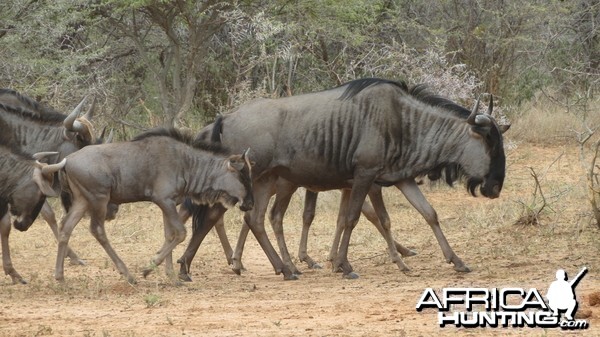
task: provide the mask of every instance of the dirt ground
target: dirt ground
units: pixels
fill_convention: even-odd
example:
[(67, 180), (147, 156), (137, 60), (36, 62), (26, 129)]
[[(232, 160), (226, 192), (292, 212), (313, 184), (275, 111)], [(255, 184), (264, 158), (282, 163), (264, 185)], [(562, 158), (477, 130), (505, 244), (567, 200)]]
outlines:
[[(120, 256), (139, 277), (137, 285), (130, 285), (119, 276), (109, 258), (87, 230), (87, 219), (77, 226), (71, 240), (71, 247), (88, 263), (84, 266), (66, 266), (64, 285), (53, 280), (56, 244), (47, 225), (38, 220), (27, 233), (12, 231), (11, 242), (14, 267), (30, 282), (26, 285), (13, 285), (9, 277), (0, 278), (0, 336), (205, 336), (420, 336), (443, 335), (485, 336), (506, 335), (541, 336), (567, 335), (600, 336), (600, 306), (592, 300), (600, 288), (600, 231), (589, 220), (582, 172), (575, 146), (547, 147), (519, 144), (508, 150), (508, 172), (501, 198), (494, 200), (470, 197), (463, 187), (423, 186), (424, 192), (439, 214), (443, 229), (454, 250), (472, 269), (471, 273), (457, 273), (444, 261), (435, 237), (425, 222), (396, 189), (387, 189), (385, 197), (392, 220), (393, 233), (398, 240), (419, 253), (404, 260), (413, 270), (403, 274), (389, 259), (384, 242), (373, 226), (362, 219), (353, 233), (349, 257), (360, 279), (347, 280), (332, 272), (326, 261), (337, 215), (338, 191), (320, 195), (318, 211), (309, 240), (309, 254), (324, 265), (324, 270), (309, 270), (304, 264), (296, 262), (303, 273), (298, 281), (283, 281), (282, 275), (276, 275), (254, 237), (248, 240), (243, 261), (247, 271), (238, 277), (228, 267), (216, 234), (209, 234), (192, 265), (193, 282), (180, 284), (166, 277), (162, 267), (145, 279), (141, 275), (141, 270), (162, 243), (162, 219), (156, 206), (145, 203), (123, 205), (117, 219), (107, 224), (108, 237)], [(559, 267), (574, 276), (584, 265), (590, 270), (576, 288), (579, 312), (590, 323), (587, 330), (577, 332), (537, 328), (474, 328), (438, 327), (436, 310), (415, 311), (415, 307), (425, 288), (464, 287), (504, 288), (537, 288), (544, 296)], [(285, 221), (286, 236), (291, 253), (296, 253), (299, 242), (303, 193), (297, 192)], [(540, 193), (535, 194), (530, 167), (538, 174), (547, 204), (538, 224), (515, 224), (527, 208), (541, 207)], [(226, 227), (233, 245), (240, 225), (240, 211), (227, 213)], [(173, 254), (177, 259), (185, 248), (182, 244)]]

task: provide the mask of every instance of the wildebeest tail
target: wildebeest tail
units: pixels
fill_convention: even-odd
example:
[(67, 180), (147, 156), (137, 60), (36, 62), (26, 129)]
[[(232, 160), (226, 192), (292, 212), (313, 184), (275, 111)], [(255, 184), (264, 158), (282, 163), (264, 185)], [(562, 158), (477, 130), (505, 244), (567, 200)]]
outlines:
[(65, 213), (68, 212), (72, 204), (72, 194), (64, 168), (58, 172), (58, 175), (60, 184), (60, 188), (61, 192), (60, 195), (61, 202), (65, 210)]

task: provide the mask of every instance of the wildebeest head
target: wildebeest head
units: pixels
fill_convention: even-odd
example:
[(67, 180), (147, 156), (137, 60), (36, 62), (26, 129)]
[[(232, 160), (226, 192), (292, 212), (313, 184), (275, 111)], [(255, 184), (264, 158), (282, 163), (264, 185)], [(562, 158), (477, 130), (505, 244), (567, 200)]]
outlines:
[(253, 208), (254, 204), (252, 189), (251, 166), (248, 156), (249, 148), (241, 155), (233, 155), (228, 158), (223, 166), (223, 172), (217, 176), (216, 181), (214, 181), (213, 188), (216, 191), (220, 191), (218, 202), (229, 208), (241, 201), (239, 208), (243, 211), (247, 211)]
[(63, 125), (65, 129), (64, 134), (65, 139), (71, 142), (66, 142), (60, 147), (74, 147), (72, 148), (58, 149), (62, 153), (71, 153), (88, 145), (95, 144), (96, 140), (95, 133), (91, 122), (90, 122), (93, 116), (93, 111), (95, 107), (95, 98), (87, 111), (83, 116), (79, 117), (82, 108), (87, 98), (86, 96), (80, 103), (64, 120)]
[(480, 184), (480, 191), (483, 196), (490, 198), (497, 198), (502, 188), (505, 175), (506, 163), (506, 159), (504, 151), (502, 134), (508, 130), (511, 125), (498, 125), (495, 120), (491, 115), (493, 108), (493, 98), (490, 98), (490, 102), (488, 110), (486, 114), (478, 114), (479, 98), (467, 122), (470, 126), (470, 132), (471, 138), (465, 149), (465, 155), (470, 159), (466, 161), (473, 164), (462, 167), (468, 175), (467, 186), (471, 194), (475, 196), (475, 190)]
[[(51, 165), (45, 164), (37, 161), (31, 178), (23, 179), (15, 191), (11, 196), (9, 201), (11, 214), (17, 217), (14, 221), (14, 227), (21, 231), (27, 230), (31, 225), (38, 215), (45, 201), (46, 196), (56, 196), (56, 193), (52, 187), (54, 177), (54, 173), (58, 171), (64, 167), (67, 159), (63, 159), (60, 163)], [(41, 155), (35, 154), (34, 158), (39, 159)]]

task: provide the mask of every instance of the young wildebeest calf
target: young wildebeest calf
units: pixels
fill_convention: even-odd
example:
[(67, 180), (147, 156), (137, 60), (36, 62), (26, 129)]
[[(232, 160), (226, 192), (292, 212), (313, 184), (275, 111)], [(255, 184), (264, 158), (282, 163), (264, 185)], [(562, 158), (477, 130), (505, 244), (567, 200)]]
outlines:
[(0, 144), (0, 239), (2, 246), (2, 260), (4, 272), (12, 278), (13, 283), (26, 283), (12, 265), (8, 240), (11, 229), (10, 215), (15, 216), (14, 224), (15, 228), (29, 227), (38, 215), (47, 196), (57, 196), (52, 187), (54, 173), (61, 169), (65, 164), (65, 160), (58, 164), (50, 165), (40, 163), (33, 158), (40, 158), (42, 154), (31, 156)]
[(60, 174), (61, 183), (64, 191), (69, 191), (72, 197), (72, 205), (63, 222), (59, 237), (59, 245), (56, 263), (55, 278), (60, 281), (64, 279), (64, 259), (69, 238), (75, 226), (87, 211), (91, 217), (90, 230), (111, 258), (119, 271), (131, 283), (135, 282), (134, 278), (108, 242), (104, 229), (105, 212), (108, 202), (118, 204), (141, 201), (152, 201), (162, 210), (165, 229), (165, 242), (149, 267), (142, 272), (145, 277), (170, 254), (174, 247), (185, 239), (186, 231), (183, 224), (179, 218), (176, 206), (188, 197), (201, 204), (211, 204), (220, 203), (227, 207), (232, 207), (241, 200), (240, 210), (246, 211), (253, 207), (253, 200), (249, 161), (246, 154), (227, 157), (225, 149), (194, 140), (190, 135), (185, 135), (174, 129), (157, 129), (143, 133), (130, 142), (89, 146), (67, 157), (67, 164)]

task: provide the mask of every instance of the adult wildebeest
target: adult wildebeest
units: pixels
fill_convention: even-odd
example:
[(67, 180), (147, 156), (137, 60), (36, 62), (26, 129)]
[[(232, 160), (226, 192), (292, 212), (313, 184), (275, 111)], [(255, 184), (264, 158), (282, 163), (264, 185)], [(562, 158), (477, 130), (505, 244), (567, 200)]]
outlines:
[(217, 145), (194, 141), (192, 137), (173, 129), (156, 129), (141, 134), (129, 142), (89, 146), (67, 157), (67, 164), (60, 174), (61, 186), (72, 195), (72, 206), (64, 219), (60, 233), (55, 275), (57, 280), (64, 280), (63, 263), (69, 238), (74, 227), (87, 211), (90, 215), (90, 230), (111, 258), (119, 271), (130, 282), (136, 281), (111, 246), (104, 231), (104, 222), (107, 203), (117, 204), (141, 201), (152, 201), (162, 210), (165, 229), (165, 243), (152, 261), (152, 266), (144, 270), (144, 276), (148, 275), (154, 266), (160, 264), (176, 245), (185, 239), (186, 231), (175, 207), (187, 197), (201, 204), (221, 204), (225, 207), (232, 207), (241, 201), (240, 209), (247, 211), (253, 207), (251, 168), (246, 155), (226, 156), (226, 149)]
[[(0, 142), (0, 239), (2, 246), (2, 259), (4, 272), (11, 277), (13, 283), (26, 283), (19, 273), (13, 267), (10, 255), (9, 236), (11, 229), (10, 215), (15, 216), (14, 224), (15, 228), (29, 227), (37, 216), (45, 201), (46, 196), (57, 196), (52, 187), (54, 174), (65, 165), (65, 159), (61, 163), (50, 165), (40, 163), (33, 158), (41, 159), (42, 154), (32, 156), (22, 152), (15, 148), (11, 148), (4, 142), (5, 136)], [(6, 126), (0, 122), (0, 127)]]
[[(294, 271), (295, 267), (285, 245), (282, 226), (283, 218), (292, 194), (299, 187), (286, 181), (279, 179), (277, 183), (276, 198), (270, 213), (270, 219), (277, 237), (283, 261), (287, 265)], [(465, 119), (471, 114), (469, 110), (445, 98), (433, 93), (424, 85), (417, 85), (406, 89), (410, 95), (434, 107), (440, 107)], [(307, 255), (307, 242), (308, 232), (313, 219), (316, 205), (317, 193), (307, 190), (306, 193), (303, 217), (303, 225), (301, 239), (299, 247), (299, 259), (306, 262), (312, 268), (316, 263)], [(328, 258), (332, 262), (336, 257), (344, 225), (345, 202), (347, 202), (349, 195), (349, 190), (343, 191), (334, 239)], [(385, 227), (381, 223), (390, 222), (389, 217), (384, 209), (379, 212), (365, 202), (362, 208), (362, 212), (375, 226), (385, 239), (386, 235)], [(457, 167), (452, 165), (444, 165), (428, 172), (427, 176), (431, 182), (444, 178), (447, 184), (451, 186), (458, 177), (459, 172)], [(397, 252), (404, 256), (414, 256), (415, 252), (394, 241)], [(490, 103), (486, 114), (491, 115), (493, 108), (493, 97), (490, 96)], [(381, 191), (374, 190), (377, 199), (381, 199)], [(248, 228), (244, 226), (241, 235), (247, 235)], [(501, 132), (505, 132), (509, 126), (501, 126)], [(395, 252), (391, 253), (392, 260), (396, 262)], [(374, 202), (377, 207), (380, 202)], [(377, 188), (377, 184), (372, 186)], [(389, 247), (392, 252), (393, 247)]]
[[(30, 98), (10, 89), (0, 89), (0, 118), (5, 126), (4, 132), (11, 134), (13, 143), (21, 152), (32, 153), (53, 151), (57, 152), (57, 161), (83, 147), (97, 142), (91, 121), (95, 105), (94, 101), (85, 115), (79, 118), (85, 99), (67, 116), (37, 102)], [(42, 216), (49, 225), (56, 238), (58, 234), (56, 216), (48, 203), (44, 203), (41, 212)], [(83, 263), (74, 252), (69, 249), (68, 255), (72, 263), (79, 264)], [(28, 227), (15, 227), (21, 231), (26, 231)], [(54, 188), (58, 194), (59, 185), (55, 184)], [(110, 213), (117, 212), (113, 208)]]
[[(505, 159), (502, 136), (507, 127), (498, 125), (491, 116), (479, 114), (475, 108), (466, 119), (443, 107), (431, 105), (408, 93), (406, 84), (380, 79), (360, 79), (327, 91), (276, 99), (261, 99), (246, 104), (215, 122), (214, 131), (222, 134), (222, 142), (233, 150), (248, 146), (253, 148), (255, 209), (245, 214), (244, 220), (258, 240), (274, 267), (276, 273), (283, 272), (285, 280), (294, 278), (290, 270), (282, 262), (270, 243), (264, 230), (264, 215), (277, 178), (281, 177), (294, 184), (316, 191), (351, 188), (347, 198), (343, 232), (338, 253), (333, 262), (334, 269), (341, 268), (345, 276), (355, 276), (346, 255), (352, 230), (357, 222), (362, 205), (373, 184), (384, 186), (396, 185), (411, 203), (425, 218), (432, 228), (446, 259), (458, 271), (470, 270), (450, 247), (439, 225), (436, 214), (419, 189), (415, 181), (417, 177), (446, 170), (454, 173), (446, 179), (455, 180), (464, 176), (469, 191), (475, 196), (478, 186), (481, 194), (489, 198), (499, 197), (505, 174)], [(371, 194), (372, 199), (378, 200), (379, 218), (386, 214), (381, 199), (375, 194)], [(383, 224), (391, 254), (393, 246), (388, 222)], [(187, 249), (180, 260), (182, 271), (186, 271)], [(407, 268), (399, 256), (393, 260), (403, 269)], [(238, 256), (237, 251), (233, 258), (235, 269)]]

